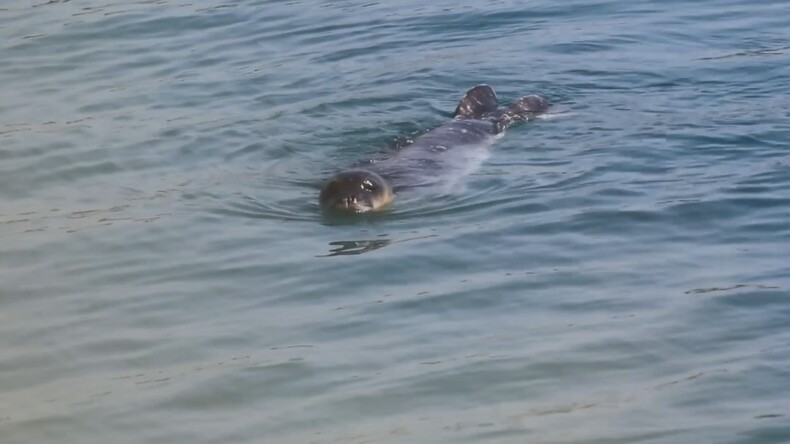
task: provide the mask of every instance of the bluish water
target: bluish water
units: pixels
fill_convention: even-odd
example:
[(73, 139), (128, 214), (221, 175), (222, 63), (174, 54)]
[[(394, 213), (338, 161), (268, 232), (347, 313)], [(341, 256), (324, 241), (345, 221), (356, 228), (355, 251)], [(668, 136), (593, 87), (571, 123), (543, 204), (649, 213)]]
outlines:
[[(790, 82), (790, 5), (785, 1), (637, 1), (339, 2), (127, 2), (10, 0), (0, 5), (0, 441), (4, 443), (790, 443)], [(530, 92), (547, 96), (564, 116), (513, 127), (496, 143), (489, 159), (449, 194), (402, 199), (386, 215), (335, 222), (321, 217), (316, 200), (322, 180), (344, 167), (445, 121), (466, 89), (479, 82), (494, 85), (504, 103)]]

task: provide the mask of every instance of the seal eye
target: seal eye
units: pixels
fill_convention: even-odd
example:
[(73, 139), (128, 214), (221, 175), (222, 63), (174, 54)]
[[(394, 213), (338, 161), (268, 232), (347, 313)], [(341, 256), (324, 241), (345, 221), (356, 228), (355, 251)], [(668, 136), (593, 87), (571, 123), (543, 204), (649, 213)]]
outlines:
[(366, 191), (371, 192), (375, 191), (378, 187), (372, 182), (368, 179), (367, 179), (362, 182), (362, 189)]

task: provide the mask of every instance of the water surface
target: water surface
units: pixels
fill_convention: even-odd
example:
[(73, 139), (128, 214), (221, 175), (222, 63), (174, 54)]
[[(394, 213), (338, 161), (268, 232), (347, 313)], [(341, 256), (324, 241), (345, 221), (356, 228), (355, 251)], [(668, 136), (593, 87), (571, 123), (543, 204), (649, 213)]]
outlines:
[[(790, 136), (790, 6), (785, 2), (530, 1), (446, 2), (128, 2), (5, 1), (0, 12), (0, 428), (3, 443), (430, 443), (785, 443), (790, 441), (790, 208), (787, 140)], [(323, 178), (358, 160), (384, 151), (447, 120), (464, 91), (476, 83), (493, 84), (504, 103), (531, 92), (547, 96), (566, 116), (512, 127), (495, 145), (490, 157), (450, 193), (402, 200), (387, 214), (338, 222), (321, 217), (316, 198)]]

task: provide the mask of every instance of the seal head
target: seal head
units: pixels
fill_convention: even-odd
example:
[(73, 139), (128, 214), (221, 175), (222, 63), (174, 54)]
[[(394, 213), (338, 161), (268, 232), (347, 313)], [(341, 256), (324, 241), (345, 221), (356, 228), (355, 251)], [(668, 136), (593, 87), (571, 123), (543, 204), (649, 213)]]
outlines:
[(382, 210), (389, 206), (393, 197), (392, 189), (389, 183), (378, 174), (365, 170), (348, 170), (340, 173), (331, 178), (322, 189), (319, 198), (322, 208), (326, 210), (344, 213), (362, 213)]

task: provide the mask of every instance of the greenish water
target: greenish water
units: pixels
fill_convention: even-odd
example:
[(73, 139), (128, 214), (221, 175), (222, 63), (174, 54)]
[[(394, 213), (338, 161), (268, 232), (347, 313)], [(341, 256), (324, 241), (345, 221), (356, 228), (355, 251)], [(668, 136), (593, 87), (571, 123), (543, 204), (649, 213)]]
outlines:
[[(779, 1), (656, 1), (322, 2), (123, 2), (11, 0), (0, 7), (0, 443), (790, 443), (790, 156), (790, 3)], [(316, 200), (321, 181), (338, 170), (448, 119), (462, 93), (477, 82), (494, 85), (503, 103), (530, 92), (547, 96), (564, 116), (513, 127), (496, 143), (489, 159), (451, 194), (411, 196), (378, 217), (333, 221), (321, 217)]]

